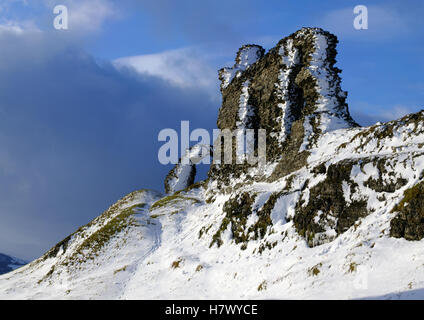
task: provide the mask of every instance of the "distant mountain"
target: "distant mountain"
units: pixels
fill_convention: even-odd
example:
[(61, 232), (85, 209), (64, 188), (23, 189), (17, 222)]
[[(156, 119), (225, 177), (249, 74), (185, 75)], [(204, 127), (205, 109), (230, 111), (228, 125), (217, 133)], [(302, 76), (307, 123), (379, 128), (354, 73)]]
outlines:
[[(266, 141), (258, 134), (254, 136), (254, 154), (259, 154), (259, 146), (265, 146), (266, 160), (259, 165), (253, 164), (236, 153), (235, 143), (227, 143), (235, 156), (227, 163), (212, 163), (206, 180), (193, 184), (200, 148), (192, 148), (172, 170), (165, 179), (165, 195), (149, 190), (135, 191), (124, 197), (91, 222), (75, 231), (38, 259), (15, 272), (0, 277), (0, 299), (281, 299), (424, 298), (424, 111), (408, 115), (400, 119), (361, 128), (351, 117), (346, 101), (347, 93), (341, 89), (340, 70), (335, 67), (337, 37), (319, 28), (304, 28), (278, 42), (276, 46), (267, 52), (259, 46), (251, 44), (240, 47), (234, 66), (221, 69), (219, 75), (223, 100), (216, 125), (222, 130), (266, 129)], [(214, 147), (214, 157), (221, 153)]]
[(7, 273), (20, 267), (26, 264), (26, 262), (20, 259), (19, 259), (0, 253), (0, 274), (2, 274)]

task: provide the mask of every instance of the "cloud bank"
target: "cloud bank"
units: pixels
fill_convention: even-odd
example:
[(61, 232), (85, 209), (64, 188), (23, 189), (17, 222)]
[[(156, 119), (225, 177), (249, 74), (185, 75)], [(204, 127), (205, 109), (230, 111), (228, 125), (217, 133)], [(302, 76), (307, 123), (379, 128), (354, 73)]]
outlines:
[(6, 50), (0, 50), (0, 219), (0, 251), (17, 255), (27, 259), (36, 257), (65, 235), (74, 231), (76, 225), (82, 225), (99, 214), (117, 199), (129, 192), (139, 188), (163, 189), (162, 182), (169, 168), (159, 164), (156, 153), (161, 144), (157, 141), (157, 135), (160, 130), (167, 127), (179, 130), (180, 120), (190, 120), (192, 127), (214, 128), (218, 105), (211, 100), (207, 89), (177, 86), (156, 74), (139, 73), (126, 69), (117, 70), (110, 62), (98, 61), (75, 44), (64, 42), (42, 33), (20, 33), (8, 32), (0, 35), (0, 46)]

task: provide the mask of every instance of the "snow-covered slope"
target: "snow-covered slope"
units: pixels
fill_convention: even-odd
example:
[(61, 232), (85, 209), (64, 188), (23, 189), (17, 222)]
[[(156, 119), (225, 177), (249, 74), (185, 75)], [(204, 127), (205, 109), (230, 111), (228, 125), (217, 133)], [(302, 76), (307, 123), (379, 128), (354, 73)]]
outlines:
[[(71, 299), (152, 299), (163, 298), (184, 299), (285, 298), (289, 299), (412, 298), (424, 298), (424, 138), (424, 111), (396, 120), (368, 127), (359, 127), (350, 116), (334, 63), (336, 37), (318, 28), (304, 28), (282, 40), (265, 55), (254, 45), (256, 58), (238, 69), (234, 77), (221, 77), (223, 101), (218, 120), (218, 128), (267, 128), (267, 164), (264, 171), (250, 164), (211, 165), (208, 179), (166, 196), (147, 190), (136, 191), (120, 200), (102, 215), (64, 240), (39, 259), (20, 269), (0, 277), (0, 298)], [(243, 120), (248, 106), (249, 121)]]
[(3, 274), (9, 272), (18, 268), (28, 263), (23, 260), (16, 258), (0, 253), (0, 274)]

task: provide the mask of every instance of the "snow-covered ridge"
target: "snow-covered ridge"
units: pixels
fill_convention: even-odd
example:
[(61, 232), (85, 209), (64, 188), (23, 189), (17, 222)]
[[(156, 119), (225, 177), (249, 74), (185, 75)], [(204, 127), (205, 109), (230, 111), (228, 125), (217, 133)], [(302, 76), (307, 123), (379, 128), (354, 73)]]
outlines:
[(249, 120), (253, 114), (259, 119), (257, 123), (270, 126), (276, 134), (268, 136), (270, 161), (263, 176), (255, 176), (256, 167), (224, 165), (219, 168), (212, 166), (207, 180), (192, 184), (187, 177), (192, 175), (191, 166), (199, 161), (202, 148), (196, 147), (187, 151), (185, 157), (190, 168), (177, 164), (167, 179), (173, 188), (166, 196), (147, 190), (132, 193), (120, 200), (95, 220), (75, 232), (36, 261), (7, 275), (0, 276), (0, 299), (30, 298), (35, 299), (61, 298), (68, 299), (238, 299), (281, 299), (424, 298), (424, 211), (424, 111), (385, 123), (367, 127), (356, 126), (350, 117), (336, 70), (329, 62), (335, 54), (336, 37), (318, 28), (303, 28), (280, 42), (274, 50), (252, 64), (223, 90), (224, 97), (218, 124), (223, 128), (248, 128), (257, 125)]

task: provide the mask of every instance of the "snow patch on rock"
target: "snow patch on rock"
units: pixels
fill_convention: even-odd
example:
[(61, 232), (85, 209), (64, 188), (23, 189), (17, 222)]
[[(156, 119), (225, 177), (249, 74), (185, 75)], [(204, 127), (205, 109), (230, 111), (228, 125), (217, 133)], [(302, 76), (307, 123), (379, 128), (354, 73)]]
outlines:
[(221, 88), (226, 88), (231, 82), (235, 77), (239, 77), (243, 71), (250, 67), (250, 66), (256, 62), (262, 57), (264, 53), (264, 49), (260, 46), (256, 45), (248, 45), (241, 47), (236, 58), (236, 62), (234, 66), (230, 68), (224, 68), (220, 70)]

